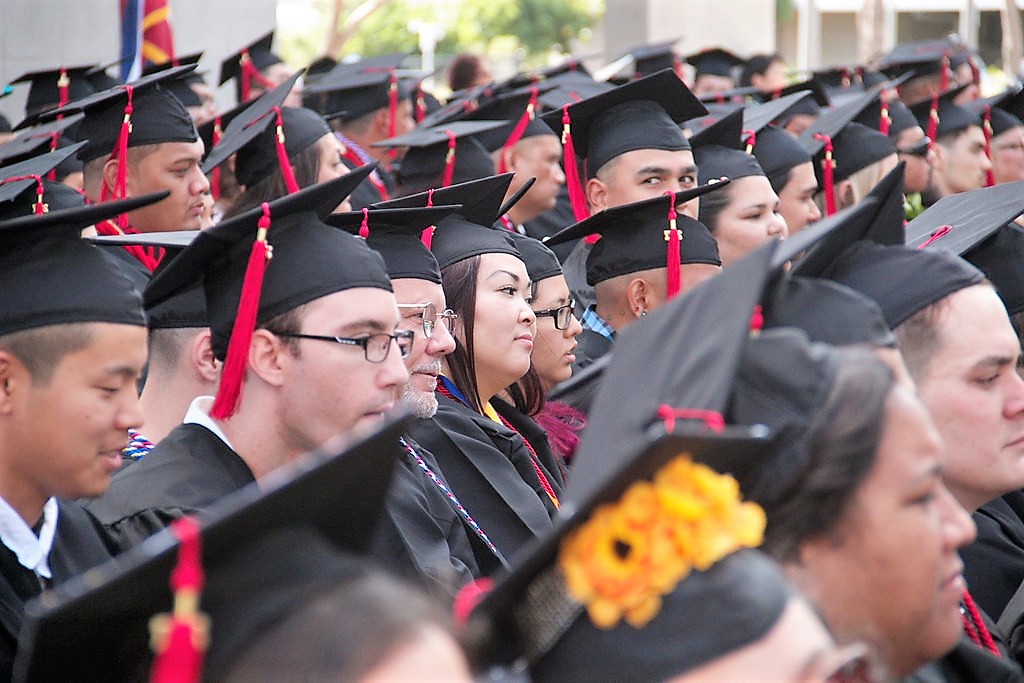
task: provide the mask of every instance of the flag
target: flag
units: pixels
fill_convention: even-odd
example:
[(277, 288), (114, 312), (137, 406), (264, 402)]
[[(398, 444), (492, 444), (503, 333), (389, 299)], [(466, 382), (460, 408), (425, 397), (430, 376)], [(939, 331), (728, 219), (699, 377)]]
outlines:
[(144, 63), (162, 64), (174, 60), (173, 39), (169, 18), (168, 0), (121, 0), (121, 81), (126, 82), (139, 78)]

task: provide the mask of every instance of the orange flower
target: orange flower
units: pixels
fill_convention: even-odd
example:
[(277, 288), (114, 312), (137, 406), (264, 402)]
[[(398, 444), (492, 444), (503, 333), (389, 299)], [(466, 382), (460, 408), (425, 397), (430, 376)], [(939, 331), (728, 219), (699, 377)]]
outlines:
[(560, 549), (558, 562), (569, 596), (586, 607), (592, 623), (599, 628), (612, 628), (622, 620), (636, 628), (641, 628), (659, 613), (663, 596), (671, 593), (692, 569), (706, 570), (723, 557), (741, 548), (760, 546), (765, 523), (764, 513), (758, 505), (739, 501), (739, 486), (733, 478), (691, 461), (687, 455), (682, 454), (667, 463), (655, 474), (653, 482), (641, 481), (632, 483), (616, 503), (606, 503), (595, 510), (588, 521), (566, 536)]

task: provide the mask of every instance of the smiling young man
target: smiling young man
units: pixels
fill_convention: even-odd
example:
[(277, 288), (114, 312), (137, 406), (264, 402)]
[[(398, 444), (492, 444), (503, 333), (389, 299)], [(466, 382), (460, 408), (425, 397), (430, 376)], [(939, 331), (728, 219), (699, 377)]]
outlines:
[[(308, 207), (318, 207), (325, 216), (350, 190), (351, 179), (343, 177), (270, 202), (267, 241), (274, 250), (263, 277), (254, 330), (234, 329), (241, 299), (247, 299), (243, 284), (253, 284), (247, 265), (259, 224), (266, 219), (259, 207), (203, 232), (152, 281), (146, 292), (147, 305), (153, 305), (202, 280), (215, 358), (226, 361), (217, 398), (199, 397), (193, 401), (182, 423), (143, 459), (116, 477), (108, 494), (89, 507), (127, 546), (139, 541), (176, 518), (197, 511), (339, 435), (375, 424), (398, 403), (399, 392), (409, 376), (401, 360), (409, 349), (411, 333), (395, 330), (400, 318), (382, 260), (359, 239), (326, 225)], [(230, 344), (242, 345), (230, 354)]]
[(140, 300), (127, 281), (101, 252), (79, 237), (80, 229), (139, 203), (95, 205), (34, 215), (35, 182), (29, 179), (21, 201), (0, 193), (0, 267), (4, 275), (0, 288), (5, 303), (0, 318), (0, 616), (0, 679), (10, 678), (25, 603), (53, 583), (66, 580), (110, 558), (113, 549), (97, 521), (77, 507), (57, 500), (102, 495), (120, 462), (120, 450), (127, 444), (127, 430), (143, 421), (135, 385), (146, 359), (146, 327)]

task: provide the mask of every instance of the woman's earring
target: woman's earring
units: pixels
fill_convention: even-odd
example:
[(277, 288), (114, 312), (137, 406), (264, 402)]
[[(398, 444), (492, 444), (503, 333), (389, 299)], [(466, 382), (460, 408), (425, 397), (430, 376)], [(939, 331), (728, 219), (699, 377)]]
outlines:
[(647, 311), (646, 310), (642, 310), (639, 315), (639, 317), (644, 317), (647, 315)]

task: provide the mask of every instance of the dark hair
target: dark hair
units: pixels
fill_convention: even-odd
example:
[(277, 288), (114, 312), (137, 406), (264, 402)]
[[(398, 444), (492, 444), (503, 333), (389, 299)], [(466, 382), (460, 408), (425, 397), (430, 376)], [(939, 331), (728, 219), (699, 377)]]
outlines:
[(448, 306), (457, 314), (456, 331), (461, 330), (463, 338), (446, 358), (452, 381), (464, 395), (472, 408), (481, 413), (482, 409), (476, 378), (473, 337), (476, 299), (476, 284), (479, 268), (480, 256), (474, 256), (454, 263), (441, 270), (443, 288)]
[(910, 375), (916, 381), (920, 380), (940, 344), (937, 332), (940, 318), (948, 307), (948, 295), (927, 306), (914, 314), (898, 325), (894, 330), (898, 346)]
[[(275, 171), (239, 194), (230, 208), (225, 213), (222, 219), (227, 219), (266, 202), (285, 196), (289, 193), (280, 171)], [(315, 184), (320, 170), (320, 157), (322, 144), (319, 140), (289, 159), (297, 185), (301, 188)]]
[(766, 174), (774, 191), (778, 194), (786, 187), (790, 179), (792, 171), (796, 166), (791, 166), (772, 174)]
[(700, 199), (698, 217), (699, 222), (705, 225), (712, 235), (716, 232), (717, 220), (720, 213), (732, 201), (732, 195), (733, 187), (729, 186), (722, 189), (716, 192), (710, 192), (704, 195)]
[(773, 63), (784, 61), (780, 55), (776, 53), (770, 54), (760, 54), (750, 57), (745, 63), (741, 71), (739, 83), (740, 87), (747, 87), (752, 85), (751, 80), (754, 75), (763, 75)]
[[(256, 327), (265, 329), (276, 335), (297, 334), (301, 332), (301, 325), (306, 313), (307, 304), (302, 304), (270, 319), (264, 324)], [(295, 359), (301, 357), (299, 343), (299, 339), (283, 336), (279, 338)]]
[(792, 451), (786, 451), (785, 476), (762, 476), (748, 492), (749, 497), (763, 507), (768, 518), (763, 549), (781, 562), (794, 560), (802, 542), (808, 539), (833, 534), (856, 492), (874, 465), (885, 422), (886, 401), (895, 383), (893, 372), (867, 348), (850, 347), (837, 350), (838, 370), (828, 397), (808, 428), (799, 463), (794, 462)]
[(0, 337), (0, 349), (8, 352), (17, 358), (25, 367), (32, 377), (33, 382), (45, 387), (52, 378), (53, 372), (64, 356), (84, 348), (91, 342), (93, 334), (91, 323), (82, 322), (52, 325), (9, 333)]
[(382, 663), (394, 652), (427, 628), (434, 627), (449, 632), (450, 627), (441, 610), (424, 595), (389, 575), (376, 573), (367, 573), (344, 582), (327, 594), (278, 622), (270, 629), (251, 642), (245, 653), (234, 661), (223, 679), (226, 683), (294, 680), (356, 683)]
[(545, 404), (545, 398), (542, 383), (532, 364), (524, 376), (507, 388), (507, 392), (512, 399), (513, 404), (519, 412), (532, 417), (537, 415), (543, 408)]
[(456, 91), (462, 90), (473, 85), (482, 67), (482, 60), (478, 55), (471, 53), (460, 53), (453, 58), (448, 67), (448, 83), (451, 90)]
[[(1021, 311), (1010, 315), (1010, 321), (1019, 342), (1024, 341), (1024, 311)], [(1017, 368), (1021, 368), (1024, 367), (1024, 353), (1018, 356), (1017, 364)], [(1021, 344), (1022, 351), (1024, 351), (1024, 343)]]

